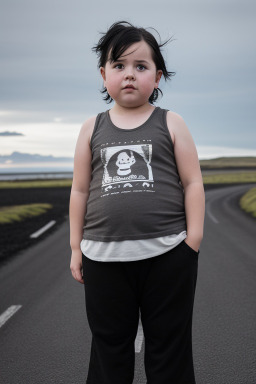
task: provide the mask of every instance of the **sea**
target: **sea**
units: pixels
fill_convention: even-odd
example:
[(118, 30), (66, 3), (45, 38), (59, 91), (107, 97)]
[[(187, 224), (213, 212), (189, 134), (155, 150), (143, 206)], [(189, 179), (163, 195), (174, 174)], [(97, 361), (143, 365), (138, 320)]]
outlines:
[(67, 169), (39, 168), (32, 167), (24, 169), (19, 168), (5, 169), (0, 169), (0, 181), (5, 181), (26, 180), (35, 180), (58, 179), (73, 179), (73, 169)]

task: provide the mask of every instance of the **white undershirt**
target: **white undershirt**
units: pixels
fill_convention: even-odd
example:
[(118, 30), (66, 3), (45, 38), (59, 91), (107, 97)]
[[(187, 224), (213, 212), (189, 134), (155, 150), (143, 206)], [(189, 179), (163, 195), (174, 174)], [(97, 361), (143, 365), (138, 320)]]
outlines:
[(118, 241), (105, 242), (83, 239), (80, 244), (81, 252), (87, 257), (93, 260), (100, 261), (132, 261), (150, 258), (156, 256), (160, 255), (172, 249), (182, 242), (187, 236), (185, 231), (180, 232), (182, 233), (149, 239), (130, 240)]

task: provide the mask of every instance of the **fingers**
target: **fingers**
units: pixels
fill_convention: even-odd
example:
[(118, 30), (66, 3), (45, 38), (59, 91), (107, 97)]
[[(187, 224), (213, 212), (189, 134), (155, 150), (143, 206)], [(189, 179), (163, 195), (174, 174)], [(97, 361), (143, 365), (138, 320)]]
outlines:
[(82, 284), (84, 284), (84, 280), (80, 269), (75, 269), (71, 267), (71, 269), (70, 267), (73, 278), (77, 281)]
[(73, 250), (72, 252), (70, 264), (70, 268), (73, 278), (77, 281), (82, 284), (84, 284), (83, 273), (82, 275), (83, 270), (82, 261), (82, 253), (80, 249), (76, 250)]

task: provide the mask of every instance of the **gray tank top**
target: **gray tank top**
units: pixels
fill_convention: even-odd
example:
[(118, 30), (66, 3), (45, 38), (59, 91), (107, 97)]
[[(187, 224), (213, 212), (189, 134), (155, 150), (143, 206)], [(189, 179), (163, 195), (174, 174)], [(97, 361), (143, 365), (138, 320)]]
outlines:
[(95, 123), (91, 139), (92, 163), (91, 161), (92, 172), (83, 231), (83, 239), (108, 242), (117, 241), (153, 238), (180, 233), (186, 229), (186, 225), (184, 201), (184, 192), (180, 180), (175, 160), (172, 140), (167, 126), (166, 117), (167, 110), (156, 107), (147, 121), (138, 127), (131, 129), (124, 129), (116, 127), (112, 122), (108, 111), (98, 114)]

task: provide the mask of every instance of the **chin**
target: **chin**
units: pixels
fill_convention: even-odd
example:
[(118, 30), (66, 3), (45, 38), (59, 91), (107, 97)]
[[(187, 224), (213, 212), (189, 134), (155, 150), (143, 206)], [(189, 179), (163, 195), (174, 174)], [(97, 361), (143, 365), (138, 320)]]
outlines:
[(138, 107), (143, 106), (145, 104), (149, 103), (147, 98), (147, 100), (123, 100), (119, 102), (117, 100), (116, 103), (123, 107), (135, 108)]

